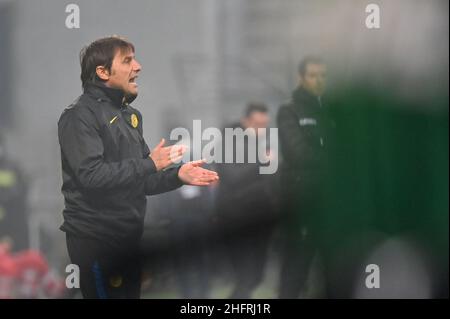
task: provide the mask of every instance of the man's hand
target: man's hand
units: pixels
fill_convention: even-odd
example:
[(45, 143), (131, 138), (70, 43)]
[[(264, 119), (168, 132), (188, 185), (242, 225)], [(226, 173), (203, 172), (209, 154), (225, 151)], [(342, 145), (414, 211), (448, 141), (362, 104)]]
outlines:
[(181, 166), (178, 173), (178, 176), (183, 183), (188, 185), (201, 186), (207, 186), (219, 180), (219, 177), (217, 173), (213, 171), (205, 169), (199, 166), (204, 164), (206, 160), (195, 161), (189, 162)]
[(182, 157), (186, 150), (186, 146), (182, 145), (178, 145), (163, 147), (165, 143), (164, 137), (160, 142), (151, 152), (150, 157), (153, 161), (158, 171), (159, 171), (169, 166), (174, 163), (179, 161)]

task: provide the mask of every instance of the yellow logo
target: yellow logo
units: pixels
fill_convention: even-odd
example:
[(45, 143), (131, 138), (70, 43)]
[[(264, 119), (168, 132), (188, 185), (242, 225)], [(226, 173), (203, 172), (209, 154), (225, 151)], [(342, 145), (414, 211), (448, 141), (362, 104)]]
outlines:
[(117, 288), (121, 286), (123, 281), (123, 280), (121, 276), (114, 276), (110, 278), (110, 285), (115, 288)]
[(131, 123), (134, 128), (137, 128), (139, 121), (138, 122), (138, 117), (134, 114), (132, 114), (131, 117)]

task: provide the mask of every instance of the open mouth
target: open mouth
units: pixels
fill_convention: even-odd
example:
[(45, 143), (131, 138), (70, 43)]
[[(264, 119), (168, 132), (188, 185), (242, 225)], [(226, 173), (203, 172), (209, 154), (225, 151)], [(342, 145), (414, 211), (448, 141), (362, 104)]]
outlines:
[(134, 76), (136, 77), (133, 77), (129, 79), (129, 83), (136, 84), (137, 84), (136, 81), (136, 80), (138, 77), (139, 76)]

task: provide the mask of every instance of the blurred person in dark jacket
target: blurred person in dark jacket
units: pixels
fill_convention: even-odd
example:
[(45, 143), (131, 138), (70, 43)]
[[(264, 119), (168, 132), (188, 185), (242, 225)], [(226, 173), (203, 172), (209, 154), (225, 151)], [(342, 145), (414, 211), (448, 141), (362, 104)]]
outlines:
[(21, 169), (8, 155), (6, 151), (6, 146), (0, 133), (0, 242), (3, 241), (9, 242), (13, 251), (19, 251), (29, 248), (29, 236), (27, 206), (27, 199), (28, 189), (24, 175)]
[[(251, 163), (248, 159), (251, 155), (248, 150), (257, 152), (249, 147), (249, 143), (254, 143), (256, 138), (260, 144), (263, 137), (262, 130), (268, 127), (270, 119), (266, 105), (259, 103), (250, 103), (239, 123), (231, 124), (230, 128), (240, 128), (249, 132), (248, 139), (243, 139), (244, 163), (221, 164), (216, 167), (221, 179), (216, 192), (216, 203), (218, 226), (221, 231), (224, 243), (230, 259), (235, 279), (235, 286), (229, 298), (250, 298), (253, 291), (263, 279), (268, 247), (273, 230), (276, 213), (276, 176), (260, 174), (259, 169), (259, 162)], [(267, 149), (267, 156), (276, 156)], [(225, 148), (225, 152), (231, 152), (235, 151)], [(240, 149), (238, 144), (236, 150)]]
[(169, 195), (170, 201), (168, 215), (170, 219), (169, 229), (170, 233), (172, 252), (172, 259), (177, 280), (180, 290), (182, 298), (208, 298), (209, 294), (209, 288), (210, 267), (208, 251), (210, 238), (209, 230), (211, 225), (211, 217), (212, 207), (211, 192), (209, 187), (201, 188), (190, 186), (186, 186), (173, 192)]
[(283, 230), (286, 241), (282, 259), (279, 298), (297, 298), (305, 284), (312, 259), (317, 251), (316, 247), (320, 239), (318, 235), (317, 222), (322, 218), (321, 209), (323, 190), (323, 178), (326, 173), (327, 149), (329, 145), (328, 130), (333, 125), (328, 115), (322, 99), (325, 89), (327, 68), (322, 59), (314, 56), (309, 56), (301, 61), (298, 72), (299, 76), (299, 85), (293, 92), (291, 100), (286, 104), (280, 107), (277, 118), (281, 151), (283, 158), (280, 180), (282, 198)]

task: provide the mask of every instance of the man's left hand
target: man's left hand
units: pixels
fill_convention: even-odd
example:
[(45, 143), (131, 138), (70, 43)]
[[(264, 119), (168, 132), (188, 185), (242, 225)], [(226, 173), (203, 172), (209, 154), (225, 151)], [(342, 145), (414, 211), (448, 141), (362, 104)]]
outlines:
[(217, 173), (213, 171), (205, 169), (201, 167), (206, 161), (204, 160), (195, 161), (189, 162), (181, 166), (178, 173), (178, 176), (183, 183), (188, 185), (199, 186), (207, 186), (219, 180), (219, 177)]

